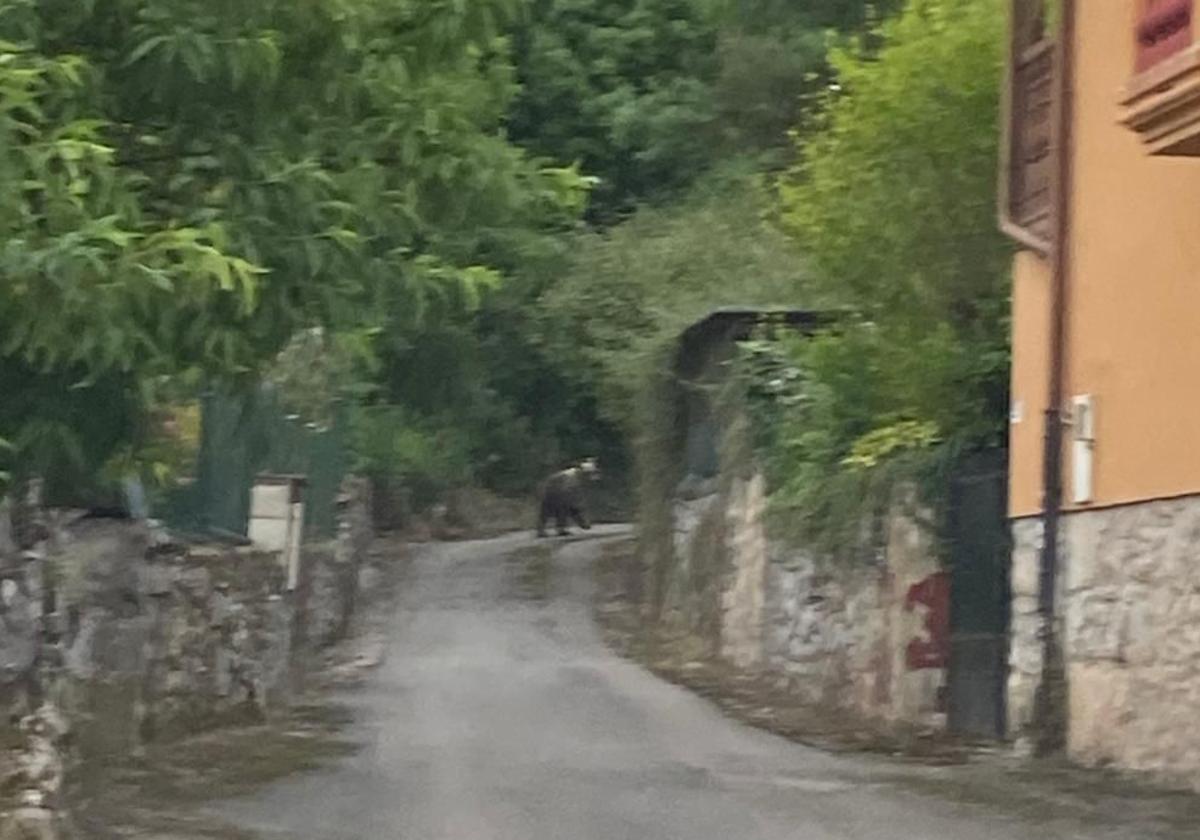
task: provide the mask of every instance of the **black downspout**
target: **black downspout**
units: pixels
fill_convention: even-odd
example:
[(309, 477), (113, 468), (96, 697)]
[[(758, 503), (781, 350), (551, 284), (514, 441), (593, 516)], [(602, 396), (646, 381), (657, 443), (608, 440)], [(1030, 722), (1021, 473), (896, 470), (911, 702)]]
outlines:
[(1057, 619), (1056, 599), (1059, 568), (1059, 527), (1063, 495), (1062, 476), (1064, 372), (1070, 261), (1070, 214), (1072, 197), (1074, 58), (1076, 27), (1075, 0), (1061, 0), (1061, 24), (1059, 33), (1058, 146), (1058, 168), (1055, 187), (1055, 232), (1052, 270), (1049, 385), (1045, 419), (1043, 473), (1043, 542), (1040, 560), (1038, 606), (1043, 659), (1041, 676), (1034, 707), (1035, 750), (1040, 756), (1059, 752), (1066, 746), (1067, 722), (1066, 672)]

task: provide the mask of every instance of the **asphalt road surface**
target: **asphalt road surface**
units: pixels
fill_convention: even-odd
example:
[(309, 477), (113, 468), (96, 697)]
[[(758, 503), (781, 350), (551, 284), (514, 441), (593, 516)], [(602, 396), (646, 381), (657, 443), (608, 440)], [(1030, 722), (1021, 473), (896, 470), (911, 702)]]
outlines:
[(290, 779), (220, 809), (222, 817), (263, 836), (311, 840), (783, 840), (1013, 840), (1123, 836), (1101, 830), (1050, 826), (996, 807), (960, 802), (904, 781), (904, 773), (920, 773), (882, 760), (828, 755), (731, 721), (705, 701), (615, 656), (604, 646), (591, 620), (589, 564), (603, 540), (621, 532), (597, 528), (587, 540), (557, 541), (553, 559), (532, 582), (524, 561), (536, 543), (527, 536), (419, 548), (412, 562), (388, 637), (386, 659), (364, 687), (344, 698), (355, 714), (352, 736), (365, 745), (358, 753), (326, 769)]

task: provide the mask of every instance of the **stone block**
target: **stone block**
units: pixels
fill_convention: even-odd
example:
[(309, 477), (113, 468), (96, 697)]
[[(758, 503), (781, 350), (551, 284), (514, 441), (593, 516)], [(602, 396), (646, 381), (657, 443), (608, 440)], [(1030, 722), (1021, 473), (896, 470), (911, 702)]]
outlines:
[(1014, 599), (1010, 625), (1010, 665), (1013, 670), (1024, 673), (1035, 674), (1040, 671), (1042, 656), (1039, 634), (1040, 621), (1036, 599), (1028, 596), (1020, 596)]
[(1066, 636), (1064, 643), (1069, 652), (1068, 657), (1071, 661), (1101, 660), (1105, 659), (1116, 660), (1121, 658), (1123, 637), (1122, 632), (1124, 610), (1119, 590), (1114, 586), (1086, 591), (1078, 597), (1069, 598), (1066, 607)]
[(1069, 751), (1075, 759), (1087, 765), (1098, 766), (1112, 761), (1126, 751), (1121, 739), (1133, 736), (1131, 729), (1136, 716), (1136, 710), (1131, 701), (1128, 669), (1114, 662), (1089, 662), (1071, 664), (1068, 669), (1069, 705)]
[(18, 548), (12, 521), (12, 502), (6, 497), (0, 500), (0, 557), (15, 554)]
[(0, 840), (58, 840), (62, 835), (57, 815), (38, 801), (26, 804), (4, 817), (0, 825)]
[(1120, 634), (1122, 639), (1122, 659), (1133, 668), (1152, 664), (1158, 660), (1161, 652), (1159, 632), (1160, 616), (1155, 613), (1153, 605), (1144, 586), (1125, 587), (1122, 594)]
[(1042, 525), (1040, 521), (1027, 519), (1014, 522), (1012, 526), (1013, 547), (1010, 579), (1013, 595), (1019, 597), (1036, 597), (1039, 590), (1039, 574), (1042, 539)]
[(6, 579), (3, 583), (9, 585), (0, 612), (0, 677), (0, 683), (9, 683), (22, 678), (35, 662), (41, 641), (40, 623), (27, 596), (18, 585)]
[(179, 570), (175, 579), (175, 586), (181, 593), (195, 603), (206, 603), (210, 596), (213, 588), (211, 574), (208, 569), (202, 566), (192, 566)]
[(158, 597), (170, 595), (174, 590), (177, 571), (176, 567), (165, 563), (157, 562), (145, 564), (141, 570), (141, 580), (140, 587), (141, 591), (150, 596)]

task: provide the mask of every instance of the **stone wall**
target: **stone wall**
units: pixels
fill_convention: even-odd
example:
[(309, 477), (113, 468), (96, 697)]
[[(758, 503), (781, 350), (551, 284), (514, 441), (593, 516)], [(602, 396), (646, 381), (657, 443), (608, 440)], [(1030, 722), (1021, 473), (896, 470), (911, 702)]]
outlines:
[[(1067, 514), (1063, 517), (1059, 609), (1068, 694), (1068, 745), (1071, 756), (1083, 764), (1144, 771), (1200, 789), (1200, 730), (1192, 723), (1200, 703), (1200, 524), (1200, 498), (1194, 497)], [(1011, 675), (1009, 689), (1010, 724), (1016, 733), (1029, 721), (1040, 665), (1035, 608), (1041, 525), (1037, 519), (1014, 522), (1014, 610)]]
[(786, 676), (791, 690), (803, 696), (807, 702), (869, 712), (888, 698), (879, 695), (887, 682), (885, 576), (876, 568), (833, 568), (816, 560), (811, 554), (774, 542), (767, 584), (768, 628), (766, 635), (766, 661), (771, 670)]
[(287, 702), (314, 647), (332, 642), (347, 631), (358, 603), (372, 533), (368, 495), (362, 482), (349, 480), (342, 490), (337, 538), (303, 553), (302, 576), (310, 588), (289, 593), (281, 556), (241, 546), (180, 544), (160, 529), (127, 520), (99, 519), (32, 510), (27, 504), (5, 508), (0, 535), (0, 700), (9, 722), (0, 724), (0, 807), (10, 818), (0, 824), (0, 838), (28, 823), (37, 832), (52, 826), (67, 761), (94, 761), (135, 751), (147, 741), (168, 739), (225, 722), (262, 718)]
[(1007, 684), (1007, 730), (1012, 739), (1026, 741), (1033, 723), (1035, 698), (1040, 680), (1043, 658), (1038, 610), (1039, 560), (1043, 542), (1043, 529), (1041, 519), (1019, 519), (1012, 523), (1012, 555), (1011, 578), (1012, 602), (1010, 629), (1009, 673)]
[(278, 555), (245, 548), (174, 545), (162, 534), (131, 522), (85, 519), (66, 528), (49, 562), (62, 583), (59, 611), (67, 625), (58, 645), (63, 657), (63, 713), (73, 722), (83, 758), (129, 752), (142, 743), (201, 729), (228, 719), (263, 715), (287, 698), (293, 615)]
[(875, 563), (848, 564), (815, 557), (813, 553), (773, 541), (766, 589), (769, 603), (766, 659), (772, 669), (787, 675), (790, 686), (811, 702), (849, 709), (865, 716), (886, 721), (940, 727), (946, 725), (942, 699), (946, 677), (947, 655), (944, 631), (933, 627), (930, 620), (945, 620), (936, 603), (917, 597), (943, 576), (933, 539), (904, 506), (898, 504), (887, 521), (882, 553)]
[(365, 479), (351, 478), (344, 483), (338, 499), (338, 524), (336, 536), (331, 541), (305, 544), (302, 550), (302, 561), (296, 599), (298, 607), (298, 629), (307, 645), (316, 648), (325, 647), (347, 636), (355, 612), (360, 592), (370, 592), (374, 588), (373, 569), (365, 562), (374, 531), (370, 484)]
[(747, 479), (734, 479), (727, 496), (725, 508), (727, 547), (733, 562), (724, 578), (721, 594), (721, 655), (741, 668), (757, 666), (765, 656), (764, 641), (767, 589), (768, 547), (765, 528), (766, 492), (765, 481), (760, 472)]
[(51, 590), (46, 584), (46, 549), (49, 533), (40, 504), (40, 486), (31, 482), (16, 499), (0, 501), (0, 707), (6, 715), (0, 723), (0, 839), (37, 838), (47, 840), (60, 836), (62, 827), (61, 808), (67, 767), (69, 726), (56, 704), (60, 657), (47, 655), (46, 640), (53, 640), (57, 634)]
[(675, 499), (672, 514), (672, 538), (669, 549), (671, 556), (664, 561), (667, 568), (663, 599), (663, 621), (682, 627), (714, 655), (719, 651), (721, 642), (723, 575), (726, 568), (725, 534), (726, 524), (725, 497), (716, 491), (694, 498)]
[(667, 588), (668, 620), (677, 620), (712, 653), (743, 669), (762, 669), (778, 675), (808, 701), (888, 721), (944, 726), (942, 699), (946, 676), (946, 628), (931, 625), (931, 613), (945, 623), (948, 595), (934, 542), (911, 511), (911, 499), (900, 499), (885, 525), (883, 545), (874, 563), (831, 562), (791, 543), (771, 538), (766, 522), (765, 483), (760, 473), (743, 478), (734, 477), (702, 496), (676, 499), (673, 506), (673, 554)]

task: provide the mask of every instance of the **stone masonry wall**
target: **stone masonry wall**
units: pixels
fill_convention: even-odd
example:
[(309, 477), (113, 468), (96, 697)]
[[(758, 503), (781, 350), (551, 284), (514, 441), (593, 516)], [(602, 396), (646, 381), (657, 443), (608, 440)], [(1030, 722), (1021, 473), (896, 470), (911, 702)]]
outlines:
[(887, 659), (883, 644), (886, 634), (884, 590), (887, 581), (876, 568), (830, 569), (808, 553), (774, 542), (768, 577), (768, 629), (766, 635), (766, 660), (770, 669), (787, 677), (789, 687), (811, 703), (864, 710), (884, 699)]
[(1035, 697), (1039, 683), (1043, 659), (1038, 611), (1039, 559), (1043, 541), (1043, 531), (1041, 519), (1019, 519), (1012, 523), (1012, 551), (1011, 580), (1012, 602), (1010, 630), (1009, 674), (1007, 684), (1007, 728), (1009, 736), (1016, 740), (1024, 740), (1033, 723)]
[[(1194, 497), (1067, 514), (1062, 520), (1063, 558), (1059, 604), (1068, 689), (1068, 748), (1073, 759), (1088, 765), (1106, 765), (1146, 772), (1200, 789), (1200, 730), (1193, 723), (1200, 700), (1200, 498)], [(1025, 520), (1014, 523), (1014, 617), (1009, 704), (1013, 729), (1027, 723), (1041, 658), (1037, 647), (1035, 606), (1040, 521)]]
[(721, 594), (726, 561), (725, 541), (726, 507), (725, 497), (720, 492), (713, 492), (694, 498), (676, 500), (672, 512), (671, 560), (664, 585), (663, 621), (683, 628), (712, 653), (719, 652), (721, 641)]
[(128, 753), (149, 740), (162, 740), (229, 721), (263, 717), (287, 701), (312, 645), (330, 642), (348, 628), (357, 603), (371, 532), (368, 495), (362, 483), (350, 480), (343, 489), (337, 537), (328, 547), (305, 553), (303, 577), (324, 582), (307, 604), (286, 589), (286, 577), (279, 554), (226, 545), (186, 545), (172, 541), (164, 531), (131, 521), (73, 517), (22, 504), (0, 506), (0, 703), (9, 716), (0, 725), (0, 814), (0, 836), (54, 836), (62, 782), (71, 762)]
[(932, 519), (929, 511), (915, 509), (912, 495), (898, 499), (886, 523), (884, 566), (885, 589), (883, 593), (886, 627), (882, 640), (887, 663), (879, 677), (888, 690), (878, 690), (873, 698), (874, 712), (889, 720), (941, 727), (946, 724), (944, 696), (950, 653), (950, 597), (949, 574), (942, 566), (934, 535), (922, 522)]
[(764, 657), (764, 626), (767, 592), (768, 546), (765, 529), (766, 491), (764, 477), (759, 472), (748, 479), (733, 480), (725, 510), (728, 551), (734, 560), (724, 580), (721, 593), (721, 655), (741, 668), (757, 666)]
[(15, 499), (0, 501), (0, 705), (6, 717), (0, 723), (0, 840), (31, 838), (50, 840), (62, 834), (61, 803), (67, 768), (69, 725), (57, 708), (54, 675), (59, 672), (60, 657), (46, 655), (44, 639), (56, 637), (53, 605), (45, 579), (45, 557), (49, 530), (40, 507), (40, 485), (30, 481)]
[(83, 758), (128, 752), (141, 743), (201, 729), (229, 718), (262, 715), (287, 697), (292, 624), (291, 603), (283, 587), (285, 576), (277, 555), (243, 548), (175, 545), (144, 526), (114, 520), (84, 520), (69, 527), (51, 560), (63, 582), (60, 605), (66, 626), (60, 644), (64, 661), (64, 713), (75, 725)]
[(930, 628), (930, 610), (921, 593), (931, 589), (945, 598), (946, 589), (931, 585), (943, 576), (933, 540), (901, 503), (887, 522), (885, 546), (877, 563), (852, 565), (829, 562), (806, 551), (770, 537), (765, 524), (766, 490), (760, 473), (734, 479), (722, 490), (692, 499), (676, 499), (673, 512), (675, 556), (669, 588), (669, 611), (722, 658), (742, 668), (762, 668), (777, 674), (807, 700), (890, 721), (942, 726), (945, 720), (941, 704), (946, 675), (945, 636)]
[(356, 609), (359, 593), (372, 590), (369, 567), (365, 562), (373, 532), (370, 486), (364, 479), (350, 478), (344, 483), (338, 499), (338, 524), (336, 536), (331, 541), (304, 545), (302, 552), (301, 574), (296, 597), (299, 617), (298, 627), (307, 646), (318, 648), (333, 644), (347, 635)]
[(945, 722), (941, 699), (946, 677), (945, 651), (939, 655), (940, 633), (929, 628), (930, 608), (912, 597), (943, 575), (931, 536), (899, 505), (886, 523), (886, 541), (879, 563), (851, 565), (816, 558), (809, 552), (772, 541), (767, 587), (769, 605), (766, 656), (770, 668), (788, 676), (789, 685), (812, 702), (853, 710), (860, 715), (888, 721), (941, 727)]

